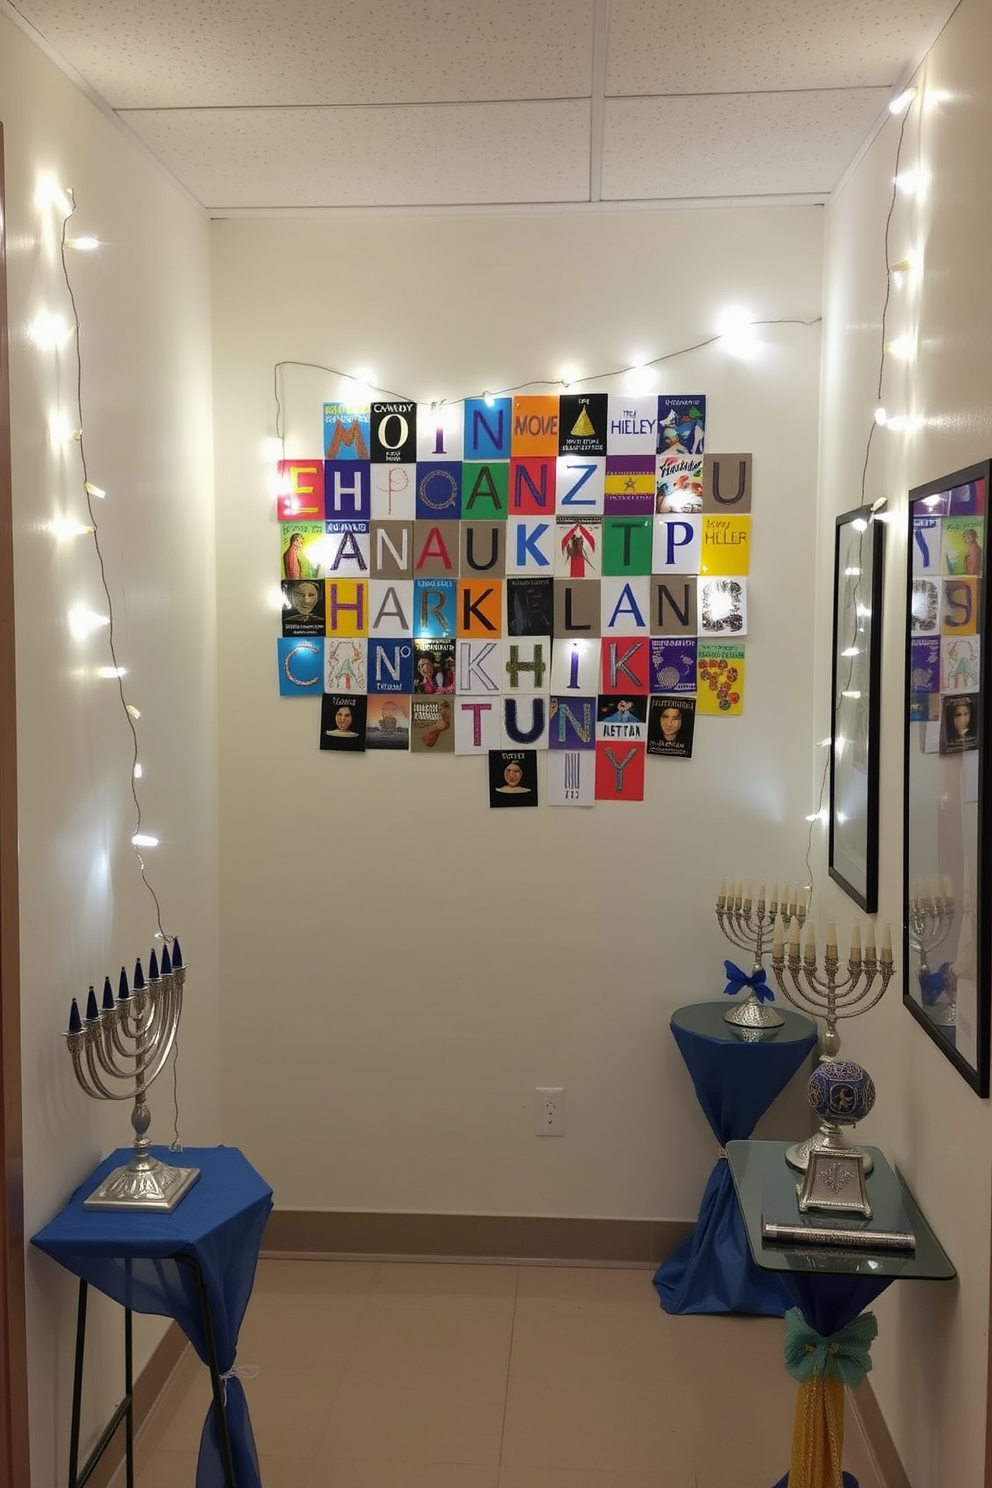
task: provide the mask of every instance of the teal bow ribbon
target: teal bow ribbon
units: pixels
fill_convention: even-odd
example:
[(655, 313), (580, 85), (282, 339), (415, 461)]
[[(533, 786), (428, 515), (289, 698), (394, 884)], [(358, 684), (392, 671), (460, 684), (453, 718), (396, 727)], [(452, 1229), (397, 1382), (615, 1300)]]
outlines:
[(866, 1312), (835, 1333), (826, 1337), (819, 1335), (805, 1320), (799, 1308), (794, 1307), (785, 1314), (786, 1332), (784, 1343), (784, 1361), (787, 1372), (801, 1384), (813, 1377), (836, 1378), (849, 1387), (857, 1386), (871, 1369), (870, 1346), (879, 1331), (874, 1313)]
[(736, 994), (746, 987), (752, 990), (759, 1003), (775, 1000), (773, 991), (767, 985), (767, 975), (763, 967), (750, 976), (730, 960), (724, 960), (725, 970), (729, 982), (724, 989), (725, 995), (731, 996)]

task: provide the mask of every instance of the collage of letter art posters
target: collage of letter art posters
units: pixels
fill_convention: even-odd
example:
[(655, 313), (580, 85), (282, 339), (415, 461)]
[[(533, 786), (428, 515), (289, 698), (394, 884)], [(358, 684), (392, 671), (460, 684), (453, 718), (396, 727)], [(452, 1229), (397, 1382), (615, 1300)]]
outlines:
[(980, 612), (984, 557), (986, 494), (983, 478), (912, 503), (909, 669), (909, 721), (920, 724), (919, 743), (922, 751), (947, 755), (969, 754), (977, 750), (981, 676)]
[[(319, 747), (324, 752), (481, 755), (488, 764), (491, 807), (538, 805), (561, 806), (644, 799), (646, 758), (692, 760), (696, 716), (736, 716), (743, 712), (752, 517), (752, 457), (749, 453), (713, 454), (706, 445), (706, 397), (701, 394), (638, 396), (573, 392), (480, 398), (434, 407), (402, 399), (322, 405), (321, 450), (280, 461), (276, 512), (282, 616), (277, 659), (281, 697), (321, 697)], [(978, 642), (942, 630), (939, 609), (920, 656), (920, 699), (975, 687)], [(936, 572), (975, 583), (975, 537), (959, 512), (918, 533), (918, 544), (934, 544)]]

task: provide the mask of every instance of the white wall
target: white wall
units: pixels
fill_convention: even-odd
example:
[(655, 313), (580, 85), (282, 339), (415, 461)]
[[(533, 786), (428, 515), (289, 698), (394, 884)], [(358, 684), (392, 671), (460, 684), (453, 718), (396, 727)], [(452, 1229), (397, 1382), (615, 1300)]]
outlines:
[[(28, 1236), (52, 1216), (100, 1158), (130, 1141), (129, 1105), (91, 1101), (76, 1086), (62, 1040), (72, 996), (152, 947), (157, 915), (129, 842), (132, 826), (130, 735), (112, 682), (95, 678), (94, 667), (110, 663), (105, 631), (81, 645), (68, 633), (67, 611), (76, 601), (104, 611), (92, 538), (56, 543), (43, 524), (59, 513), (80, 518), (84, 509), (77, 445), (60, 458), (49, 448), (47, 421), (57, 404), (74, 416), (75, 357), (71, 341), (60, 353), (38, 351), (26, 331), (39, 310), (70, 314), (56, 248), (58, 222), (35, 208), (36, 181), (45, 171), (76, 192), (73, 233), (98, 235), (106, 244), (97, 254), (73, 256), (70, 270), (82, 327), (84, 438), (91, 479), (109, 492), (98, 511), (120, 662), (128, 667), (127, 690), (143, 714), (138, 724), (145, 826), (163, 839), (146, 861), (167, 932), (179, 932), (190, 968), (179, 1067), (181, 1136), (188, 1145), (217, 1141), (216, 757), (207, 223), (9, 20), (0, 16), (0, 108), (5, 129), (17, 644), (25, 1225)], [(65, 1469), (76, 1289), (74, 1280), (29, 1246), (27, 1287), (33, 1483), (61, 1482)], [(95, 1299), (89, 1332), (83, 1437), (86, 1450), (121, 1396), (121, 1313)], [(169, 1143), (174, 1129), (169, 1072), (152, 1091), (153, 1138)], [(146, 1320), (135, 1337), (138, 1368), (163, 1329), (159, 1320)]]
[[(923, 164), (932, 176), (924, 202), (900, 196), (891, 220), (889, 262), (899, 262), (913, 246), (925, 251), (925, 271), (919, 286), (895, 288), (886, 325), (888, 340), (918, 327), (918, 357), (908, 369), (887, 365), (884, 392), (889, 411), (916, 413), (926, 420), (915, 434), (885, 433), (873, 441), (866, 498), (886, 495), (893, 520), (888, 526), (883, 641), (880, 917), (902, 925), (903, 630), (907, 490), (988, 456), (992, 450), (992, 386), (987, 347), (992, 301), (985, 248), (992, 223), (987, 156), (992, 110), (984, 63), (992, 38), (992, 17), (982, 0), (963, 0), (916, 80), (923, 90), (908, 119), (900, 168)], [(914, 1488), (984, 1482), (989, 1313), (990, 1113), (901, 1005), (900, 969), (888, 995), (872, 1014), (845, 1030), (844, 1049), (872, 1069), (879, 1093), (869, 1135), (901, 1169), (958, 1269), (958, 1283), (893, 1286), (875, 1307), (883, 1326), (874, 1349), (874, 1388)], [(827, 214), (819, 583), (829, 593), (833, 518), (858, 504), (861, 469), (877, 393), (886, 258), (884, 244), (899, 124), (891, 120)], [(829, 733), (829, 655), (821, 628), (817, 672), (818, 734)], [(831, 883), (827, 902), (843, 923), (852, 907)]]
[[(260, 446), (274, 430), (273, 365), (286, 358), (376, 372), (380, 386), (418, 399), (455, 398), (557, 375), (569, 361), (591, 374), (678, 349), (712, 335), (720, 308), (743, 301), (758, 318), (818, 316), (822, 211), (798, 209), (601, 216), (525, 215), (215, 223), (212, 228), (217, 471), (223, 979), (223, 1127), (273, 1183), (280, 1208), (673, 1218), (693, 1215), (715, 1151), (667, 1025), (676, 1005), (721, 994), (726, 946), (712, 912), (720, 875), (801, 879), (810, 808), (815, 475), (819, 326), (764, 329), (764, 354), (746, 365), (713, 346), (665, 365), (659, 389), (708, 395), (708, 449), (754, 452), (754, 524), (746, 713), (739, 719), (699, 719), (693, 761), (648, 760), (645, 804), (491, 813), (482, 759), (321, 755), (315, 700), (278, 698), (272, 589), (279, 577), (274, 503)], [(321, 402), (341, 389), (336, 377), (292, 367), (284, 374), (288, 454), (319, 455)], [(560, 1141), (535, 1138), (531, 1092), (545, 1083), (566, 1088), (567, 1135)]]

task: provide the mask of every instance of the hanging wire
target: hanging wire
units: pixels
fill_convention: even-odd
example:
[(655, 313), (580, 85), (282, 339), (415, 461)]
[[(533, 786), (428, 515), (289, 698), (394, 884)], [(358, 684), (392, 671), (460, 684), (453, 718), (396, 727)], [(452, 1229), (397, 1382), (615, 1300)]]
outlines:
[[(64, 190), (71, 209), (63, 215), (60, 242), (60, 253), (62, 272), (72, 312), (75, 348), (75, 381), (78, 445), (84, 495), (108, 616), (108, 646), (116, 678), (121, 709), (132, 743), (130, 790), (135, 813), (132, 837), (140, 835), (143, 818), (135, 771), (138, 761), (138, 740), (134, 720), (127, 701), (116, 648), (114, 605), (107, 577), (96, 512), (91, 492), (84, 433), (83, 369), (81, 347), (81, 324), (67, 260), (67, 228), (77, 206), (73, 190), (69, 187)], [(164, 930), (160, 900), (150, 879), (140, 847), (132, 842), (142, 881), (154, 904), (155, 921), (159, 936), (168, 944), (176, 938)], [(170, 1150), (182, 1150), (179, 1127), (178, 1086), (179, 1038), (177, 1030), (172, 1063), (173, 1081), (174, 1134)]]
[[(899, 190), (897, 180), (907, 124), (914, 105), (915, 98), (901, 117), (895, 155), (892, 192), (886, 217), (883, 238), (883, 249), (885, 257), (885, 289), (880, 322), (880, 348), (877, 384), (876, 403), (881, 404), (887, 355), (886, 325), (891, 296), (893, 271), (890, 267), (890, 232)], [(885, 502), (868, 503), (866, 489), (873, 440), (878, 426), (873, 414), (866, 442), (860, 481), (860, 501), (862, 518), (869, 525), (860, 531), (857, 553), (857, 581), (852, 596), (855, 633), (847, 642), (850, 649), (857, 643), (857, 608), (863, 580), (863, 553), (865, 536), (874, 520), (877, 508)], [(810, 904), (813, 898), (814, 878), (811, 861), (814, 826), (821, 819), (837, 734), (843, 689), (837, 686), (832, 717), (832, 733), (823, 768), (815, 812), (809, 821), (805, 857)], [(853, 674), (855, 657), (849, 657), (848, 674), (844, 685), (849, 689)]]
[[(468, 401), (506, 397), (530, 388), (549, 387), (574, 387), (652, 368), (711, 345), (723, 339), (723, 333), (718, 333), (686, 346), (664, 353), (653, 359), (567, 380), (560, 378), (536, 378), (497, 390), (487, 389), (453, 399), (440, 399), (432, 407), (455, 407)], [(293, 367), (317, 370), (350, 382), (355, 380), (354, 375), (329, 366), (308, 361), (285, 359), (275, 363), (273, 369), (273, 393), (276, 412), (276, 437), (285, 446), (285, 434), (282, 386), (283, 369)], [(780, 325), (797, 325), (809, 327), (820, 323), (822, 318), (779, 317), (748, 322), (752, 328)], [(417, 403), (423, 400), (370, 385), (370, 390), (379, 393), (385, 399)]]

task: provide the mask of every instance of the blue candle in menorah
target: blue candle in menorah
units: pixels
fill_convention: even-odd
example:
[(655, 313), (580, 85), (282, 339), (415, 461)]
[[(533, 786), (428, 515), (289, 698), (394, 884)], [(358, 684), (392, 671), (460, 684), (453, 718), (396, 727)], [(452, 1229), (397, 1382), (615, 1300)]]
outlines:
[(131, 1124), (134, 1132), (134, 1152), (131, 1162), (114, 1170), (85, 1202), (84, 1208), (172, 1211), (199, 1176), (199, 1169), (169, 1165), (151, 1155), (149, 1136), (151, 1117), (146, 1091), (164, 1068), (173, 1050), (181, 1013), (186, 971), (178, 939), (173, 940), (171, 955), (167, 944), (162, 948), (161, 969), (154, 948), (149, 959), (149, 974), (146, 981), (139, 959), (131, 986), (122, 967), (116, 998), (108, 975), (105, 979), (101, 1006), (92, 986), (89, 990), (85, 1018), (81, 1017), (76, 999), (72, 999), (69, 1026), (65, 1036), (76, 1078), (82, 1089), (94, 1099), (132, 1100)]

